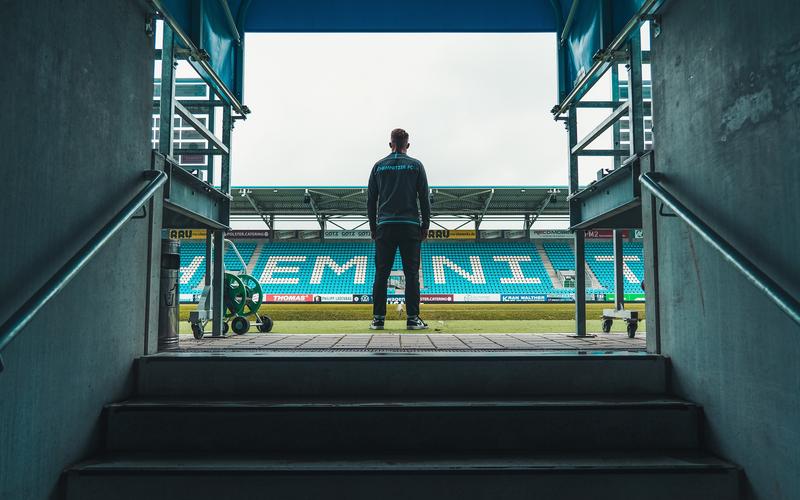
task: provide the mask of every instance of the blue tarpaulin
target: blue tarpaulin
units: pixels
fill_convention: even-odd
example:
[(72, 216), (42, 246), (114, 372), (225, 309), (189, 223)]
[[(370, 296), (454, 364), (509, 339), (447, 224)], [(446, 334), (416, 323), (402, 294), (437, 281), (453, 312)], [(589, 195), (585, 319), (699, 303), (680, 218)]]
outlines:
[[(402, 2), (385, 0), (228, 0), (229, 9), (241, 35), (245, 32), (552, 32), (560, 35), (574, 1), (579, 2), (565, 45), (559, 47), (559, 85), (561, 98), (569, 91), (581, 75), (592, 66), (592, 55), (605, 47), (640, 8), (643, 0), (448, 0), (406, 0)], [(242, 94), (241, 67), (243, 55), (242, 48), (236, 44), (220, 0), (163, 0), (165, 7), (196, 45), (210, 54), (210, 65), (226, 85), (241, 99)]]

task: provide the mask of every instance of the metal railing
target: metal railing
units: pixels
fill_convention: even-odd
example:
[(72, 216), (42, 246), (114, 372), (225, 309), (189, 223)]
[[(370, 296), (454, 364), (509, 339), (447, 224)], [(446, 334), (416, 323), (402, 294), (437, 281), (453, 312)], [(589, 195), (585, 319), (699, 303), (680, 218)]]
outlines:
[(762, 292), (796, 323), (800, 324), (800, 302), (796, 299), (709, 226), (704, 221), (685, 206), (660, 183), (661, 175), (656, 173), (643, 173), (640, 177), (641, 185), (649, 191), (686, 223), (738, 270), (758, 289)]
[[(153, 170), (143, 172), (149, 182), (137, 195), (106, 224), (68, 261), (0, 326), (0, 352), (23, 330), (39, 311), (71, 281), (78, 273), (137, 211), (142, 208), (166, 181), (168, 177), (164, 172)], [(0, 356), (0, 373), (5, 368)]]

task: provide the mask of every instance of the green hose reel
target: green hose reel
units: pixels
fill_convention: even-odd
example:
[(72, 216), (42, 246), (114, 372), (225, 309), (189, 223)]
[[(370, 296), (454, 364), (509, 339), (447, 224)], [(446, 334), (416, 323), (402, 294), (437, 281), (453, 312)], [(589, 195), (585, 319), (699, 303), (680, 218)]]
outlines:
[(224, 275), (224, 292), (223, 296), (224, 308), (224, 316), (226, 320), (235, 317), (256, 314), (263, 302), (263, 292), (260, 284), (255, 278), (246, 274), (235, 275), (227, 272)]

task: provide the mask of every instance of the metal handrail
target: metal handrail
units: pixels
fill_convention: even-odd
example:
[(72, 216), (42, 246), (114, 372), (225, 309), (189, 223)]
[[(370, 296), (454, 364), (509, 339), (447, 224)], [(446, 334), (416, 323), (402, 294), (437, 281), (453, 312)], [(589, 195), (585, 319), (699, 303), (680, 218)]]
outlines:
[[(0, 326), (0, 352), (18, 335), (44, 306), (67, 285), (104, 245), (124, 224), (132, 216), (144, 205), (167, 180), (167, 174), (161, 171), (149, 170), (144, 173), (149, 182), (140, 192), (105, 225), (68, 261)], [(5, 368), (0, 356), (0, 373)]]
[(682, 219), (729, 262), (742, 273), (756, 288), (760, 290), (794, 321), (800, 325), (800, 302), (791, 295), (775, 281), (771, 278), (690, 210), (679, 201), (664, 187), (659, 182), (660, 174), (644, 173), (640, 176), (641, 184)]

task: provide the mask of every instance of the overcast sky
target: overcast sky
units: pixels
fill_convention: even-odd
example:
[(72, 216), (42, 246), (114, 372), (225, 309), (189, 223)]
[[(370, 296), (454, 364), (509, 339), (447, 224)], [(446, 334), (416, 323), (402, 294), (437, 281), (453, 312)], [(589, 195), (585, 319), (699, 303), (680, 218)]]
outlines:
[(567, 182), (566, 133), (562, 125), (554, 121), (548, 110), (557, 102), (555, 34), (258, 34), (247, 34), (244, 101), (253, 111), (245, 122), (237, 122), (233, 137), (233, 185), (281, 186), (365, 185), (373, 162), (387, 154), (390, 129), (401, 127), (410, 132), (411, 154), (424, 162), (431, 185), (563, 185)]

